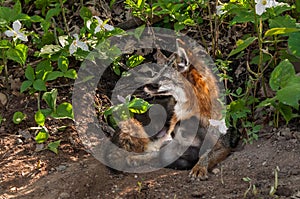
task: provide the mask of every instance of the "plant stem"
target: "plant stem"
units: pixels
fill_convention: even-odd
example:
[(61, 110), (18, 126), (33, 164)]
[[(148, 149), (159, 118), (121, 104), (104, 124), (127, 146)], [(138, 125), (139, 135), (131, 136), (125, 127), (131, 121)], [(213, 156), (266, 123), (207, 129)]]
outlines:
[(40, 110), (40, 98), (41, 92), (39, 90), (37, 97), (37, 102), (38, 110)]
[(8, 90), (9, 90), (8, 77), (8, 72), (7, 61), (4, 49), (2, 49), (3, 64), (4, 65), (5, 75), (5, 86), (7, 89)]
[(263, 61), (263, 45), (262, 30), (263, 28), (262, 17), (260, 17), (259, 24), (258, 40), (259, 46), (259, 58), (258, 73), (262, 82), (263, 90), (265, 97), (267, 97), (267, 93), (266, 89), (265, 80), (263, 73), (263, 65), (262, 67)]
[(66, 29), (68, 35), (70, 36), (69, 33), (70, 32), (69, 29), (66, 18), (65, 13), (65, 12), (62, 0), (58, 0), (60, 1), (60, 4), (62, 12), (63, 19)]
[(212, 40), (212, 53), (214, 54), (212, 54), (215, 59), (215, 44), (216, 46), (215, 41), (215, 37), (213, 25), (212, 19), (212, 15), (210, 5), (209, 3), (208, 5), (209, 21), (210, 29), (212, 37), (211, 42)]

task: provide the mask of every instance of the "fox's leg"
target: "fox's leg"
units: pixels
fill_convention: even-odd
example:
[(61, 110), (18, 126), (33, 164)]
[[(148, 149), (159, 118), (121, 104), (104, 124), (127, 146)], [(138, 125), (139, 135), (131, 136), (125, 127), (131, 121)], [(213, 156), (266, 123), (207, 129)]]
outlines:
[(155, 165), (158, 160), (159, 154), (159, 152), (155, 151), (153, 152), (149, 152), (141, 154), (136, 154), (128, 156), (124, 159), (126, 159), (127, 166), (132, 167), (136, 167), (144, 165)]
[(167, 135), (170, 135), (171, 137), (172, 133), (173, 132), (174, 132), (175, 127), (178, 121), (176, 116), (174, 113), (170, 121), (170, 125), (168, 131), (167, 130)]
[(197, 178), (201, 180), (205, 180), (208, 179), (207, 173), (208, 175), (208, 170), (210, 170), (216, 165), (227, 157), (230, 153), (230, 148), (226, 147), (223, 145), (221, 140), (218, 140), (218, 141), (211, 151), (209, 150), (199, 157), (199, 159), (195, 166), (192, 169), (189, 175), (193, 178)]

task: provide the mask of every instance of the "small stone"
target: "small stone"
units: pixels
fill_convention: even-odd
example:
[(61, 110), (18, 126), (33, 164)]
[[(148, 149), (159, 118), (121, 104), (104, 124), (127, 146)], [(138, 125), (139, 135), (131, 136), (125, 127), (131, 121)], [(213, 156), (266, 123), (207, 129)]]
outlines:
[(32, 138), (32, 136), (29, 131), (30, 130), (19, 130), (18, 133), (20, 135), (24, 138), (26, 139), (24, 140), (28, 140)]
[(58, 171), (62, 171), (66, 170), (67, 166), (63, 165), (58, 165), (60, 166), (56, 167), (57, 172)]
[(70, 198), (70, 194), (66, 192), (62, 192), (59, 196), (59, 199), (61, 199)]
[(6, 105), (8, 100), (7, 99), (6, 95), (4, 93), (0, 93), (0, 102), (4, 107)]
[(267, 161), (264, 161), (262, 164), (262, 166), (265, 166), (267, 163)]
[(196, 191), (192, 193), (191, 196), (195, 198), (199, 198), (203, 196), (205, 194), (198, 191)]
[(36, 147), (35, 151), (40, 151), (44, 149), (44, 144), (37, 144)]
[(16, 142), (19, 146), (20, 145), (24, 143), (23, 142), (22, 139), (18, 138), (17, 137)]
[(220, 173), (220, 169), (216, 168), (215, 167), (212, 171), (212, 173), (216, 175), (216, 174)]

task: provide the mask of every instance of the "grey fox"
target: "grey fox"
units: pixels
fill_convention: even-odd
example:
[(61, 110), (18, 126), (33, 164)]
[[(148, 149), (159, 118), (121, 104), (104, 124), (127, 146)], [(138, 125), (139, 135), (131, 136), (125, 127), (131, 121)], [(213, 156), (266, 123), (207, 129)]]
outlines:
[[(219, 100), (219, 89), (214, 75), (202, 60), (195, 56), (192, 50), (189, 49), (182, 40), (177, 39), (177, 52), (173, 63), (174, 68), (167, 65), (164, 68), (164, 72), (159, 75), (158, 86), (145, 85), (144, 91), (152, 96), (172, 96), (175, 100), (174, 112), (165, 135), (160, 138), (153, 140), (148, 137), (142, 125), (135, 119), (124, 121), (119, 125), (120, 128), (110, 140), (120, 148), (130, 152), (134, 152), (139, 154), (120, 155), (116, 150), (108, 151), (107, 160), (112, 164), (118, 164), (124, 167), (136, 166), (152, 160), (158, 160), (162, 164), (171, 160), (178, 159), (171, 163), (167, 167), (181, 169), (192, 169), (190, 173), (190, 177), (196, 177), (202, 180), (207, 179), (208, 170), (228, 156), (230, 152), (229, 142), (226, 136), (219, 138), (214, 136), (219, 129), (210, 126), (209, 119), (222, 120), (221, 107)], [(202, 143), (212, 147), (205, 150), (200, 150)], [(177, 152), (182, 148), (187, 149), (183, 154)], [(173, 141), (168, 140), (171, 134), (173, 138)], [(169, 147), (166, 147), (169, 142)]]
[[(190, 173), (191, 177), (197, 177), (202, 180), (207, 179), (207, 170), (210, 169), (229, 155), (230, 151), (228, 136), (221, 136), (220, 140), (216, 136), (218, 129), (211, 126), (209, 120), (211, 119), (218, 120), (222, 120), (221, 105), (219, 101), (219, 89), (214, 75), (204, 62), (195, 55), (192, 50), (187, 47), (184, 41), (177, 39), (177, 50), (178, 50), (174, 64), (179, 73), (172, 72), (170, 67), (162, 79), (159, 83), (159, 87), (156, 91), (148, 87), (144, 87), (146, 92), (153, 96), (158, 95), (170, 95), (174, 97), (176, 101), (176, 104), (174, 108), (174, 113), (171, 119), (168, 134), (179, 132), (174, 131), (179, 122), (191, 123), (180, 130), (181, 137), (185, 135), (189, 136), (191, 133), (188, 126), (197, 124), (198, 119), (199, 127), (195, 140), (199, 141), (194, 142), (186, 153), (176, 161), (169, 166), (174, 168), (184, 166), (191, 166), (187, 163), (192, 163), (195, 161), (194, 154), (196, 150), (199, 154), (199, 160), (193, 167)], [(163, 161), (174, 154), (174, 150), (168, 150), (162, 152), (161, 157), (162, 161)], [(204, 150), (199, 152), (200, 144), (205, 144), (213, 148), (206, 151)], [(174, 149), (184, 145), (179, 143), (174, 145)], [(202, 143), (207, 135), (206, 143)], [(190, 121), (196, 121), (193, 123)], [(174, 135), (176, 141), (176, 135)]]

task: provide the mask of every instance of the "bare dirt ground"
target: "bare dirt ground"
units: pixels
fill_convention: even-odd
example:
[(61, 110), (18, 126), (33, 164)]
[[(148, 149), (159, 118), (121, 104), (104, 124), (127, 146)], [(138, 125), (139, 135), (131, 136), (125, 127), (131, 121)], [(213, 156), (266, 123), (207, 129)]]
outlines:
[[(222, 162), (210, 173), (208, 181), (192, 181), (188, 176), (189, 171), (181, 171), (169, 169), (161, 169), (154, 172), (137, 174), (131, 173), (119, 173), (113, 172), (87, 152), (82, 145), (72, 123), (67, 121), (47, 121), (47, 127), (51, 133), (50, 141), (62, 139), (58, 155), (46, 150), (37, 152), (34, 137), (34, 131), (25, 131), (29, 127), (36, 126), (33, 116), (37, 106), (35, 97), (19, 93), (19, 88), (11, 92), (7, 92), (4, 88), (0, 90), (8, 96), (8, 104), (5, 108), (0, 106), (0, 114), (7, 120), (4, 125), (0, 126), (0, 199), (16, 198), (25, 199), (57, 199), (72, 198), (76, 199), (113, 198), (174, 198), (213, 198), (217, 199), (230, 198), (279, 198), (300, 199), (300, 120), (295, 120), (288, 126), (283, 126), (277, 129), (267, 127), (258, 134), (262, 137), (251, 145), (240, 145), (226, 160)], [(126, 15), (122, 6), (117, 7), (111, 10), (103, 6), (107, 4), (102, 3), (98, 5), (99, 10), (94, 14), (104, 19), (111, 18), (114, 24), (123, 23)], [(19, 125), (14, 125), (11, 121), (12, 116), (15, 111), (21, 111), (29, 117)], [(63, 89), (59, 88), (59, 95), (67, 99), (71, 99), (70, 87), (64, 87)], [(271, 187), (275, 185), (275, 170), (278, 166), (278, 185), (274, 197), (269, 194)], [(231, 41), (248, 32), (247, 27), (232, 33), (233, 37), (229, 37)], [(23, 78), (23, 74), (11, 67), (9, 74), (13, 74), (12, 79)], [(229, 51), (235, 45), (227, 45), (228, 42), (222, 41), (222, 51)], [(68, 127), (62, 131), (56, 130), (57, 126), (67, 125)], [(79, 6), (69, 1), (69, 7)], [(247, 177), (251, 179), (250, 183), (242, 180)], [(229, 32), (226, 26), (223, 35)], [(72, 23), (77, 23), (78, 15)], [(61, 85), (61, 82), (56, 82), (56, 85)], [(97, 8), (93, 4), (92, 9)], [(110, 76), (106, 77), (111, 80)]]
[[(64, 136), (69, 138), (63, 141), (58, 156), (49, 151), (34, 152), (34, 142), (14, 135), (0, 134), (1, 141), (0, 165), (1, 169), (0, 176), (0, 199), (15, 198), (50, 198), (146, 198), (243, 198), (250, 184), (241, 179), (247, 177), (251, 179), (250, 183), (257, 188), (253, 193), (253, 188), (247, 193), (247, 198), (300, 198), (300, 135), (299, 126), (292, 126), (276, 129), (266, 130), (264, 136), (251, 145), (245, 145), (234, 152), (211, 172), (207, 181), (192, 181), (188, 176), (189, 171), (180, 171), (169, 169), (161, 169), (155, 172), (138, 174), (118, 173), (113, 172), (85, 151), (78, 141), (76, 133), (71, 127), (64, 132)], [(269, 193), (275, 179), (274, 174), (276, 167), (280, 169), (278, 173), (278, 187), (275, 196), (271, 197)]]

